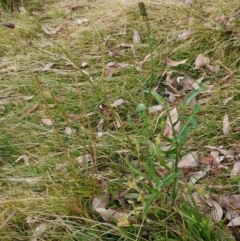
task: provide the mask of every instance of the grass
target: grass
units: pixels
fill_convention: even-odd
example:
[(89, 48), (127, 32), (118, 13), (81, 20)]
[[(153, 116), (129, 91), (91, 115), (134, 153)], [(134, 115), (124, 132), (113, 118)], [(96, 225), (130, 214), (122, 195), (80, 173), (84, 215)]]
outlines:
[[(153, 61), (144, 62), (142, 71), (137, 71), (134, 65), (145, 58), (151, 51), (146, 45), (140, 45), (134, 49), (117, 47), (122, 43), (131, 43), (134, 29), (139, 32), (143, 44), (149, 44), (145, 23), (141, 20), (137, 1), (96, 1), (69, 2), (63, 1), (42, 1), (36, 4), (28, 2), (23, 4), (28, 14), (22, 15), (7, 8), (0, 9), (3, 21), (15, 22), (17, 27), (13, 30), (1, 26), (0, 47), (1, 65), (0, 104), (0, 184), (2, 189), (0, 208), (0, 233), (3, 240), (154, 240), (205, 240), (237, 240), (240, 235), (237, 227), (231, 229), (226, 227), (226, 221), (215, 222), (210, 215), (211, 209), (201, 213), (197, 205), (191, 206), (184, 198), (184, 193), (191, 197), (193, 191), (203, 194), (217, 193), (221, 195), (239, 194), (239, 177), (229, 178), (229, 169), (220, 176), (208, 175), (195, 186), (189, 186), (183, 182), (175, 172), (166, 179), (157, 177), (154, 170), (168, 159), (174, 159), (176, 152), (153, 152), (157, 140), (164, 144), (161, 134), (164, 128), (167, 116), (165, 112), (148, 116), (144, 110), (135, 112), (140, 103), (151, 106), (158, 104), (154, 98), (148, 99), (151, 77), (155, 88), (159, 86), (158, 94), (166, 87), (162, 83), (166, 78), (166, 72), (171, 70), (174, 76), (187, 75), (196, 80), (206, 73), (207, 77), (204, 81), (215, 87), (210, 93), (204, 92), (199, 98), (202, 102), (200, 111), (195, 115), (198, 125), (192, 129), (182, 147), (181, 155), (195, 149), (204, 156), (210, 151), (203, 146), (211, 145), (215, 146), (222, 145), (237, 152), (239, 151), (239, 83), (239, 34), (226, 35), (223, 31), (223, 27), (219, 19), (222, 14), (230, 16), (239, 5), (238, 1), (197, 1), (190, 7), (175, 1), (168, 0), (163, 3), (152, 1), (145, 2), (152, 34), (155, 40), (152, 44), (153, 50)], [(92, 208), (92, 200), (106, 193), (110, 196), (107, 208), (130, 215), (135, 220), (126, 226), (108, 222)], [(195, 59), (200, 52), (211, 58), (211, 65), (220, 65), (220, 71), (216, 73), (206, 70), (201, 72), (193, 69)], [(108, 62), (129, 63), (134, 67), (121, 69), (113, 75), (105, 76), (104, 71)], [(229, 115), (231, 131), (227, 137), (222, 134), (222, 119), (226, 111)], [(188, 59), (185, 65), (169, 68), (165, 63), (166, 57), (176, 60)], [(187, 29), (195, 32), (189, 40), (176, 41), (179, 31)], [(47, 34), (41, 26), (49, 26), (55, 28), (62, 23), (62, 28), (55, 34)], [(173, 180), (177, 180), (179, 190), (175, 203), (171, 198)], [(97, 126), (100, 119), (104, 119), (104, 135), (100, 138), (97, 133)], [(79, 163), (77, 157), (90, 154), (92, 159), (91, 163)], [(119, 98), (128, 102), (115, 108), (110, 105)], [(42, 118), (50, 118), (55, 125), (47, 126), (42, 123)], [(237, 31), (238, 18), (231, 21), (232, 31)], [(65, 127), (71, 127), (76, 133), (71, 135), (65, 134)], [(86, 18), (88, 22), (77, 26), (76, 20)], [(49, 63), (54, 63), (51, 69), (43, 72), (43, 67)], [(186, 107), (182, 114), (186, 116), (190, 116), (191, 108)], [(222, 104), (227, 97), (234, 97), (226, 106)], [(210, 184), (226, 187), (225, 189), (209, 188)], [(84, 61), (90, 66), (82, 71), (81, 66)], [(122, 128), (116, 128), (117, 120), (122, 122)], [(110, 36), (105, 46), (102, 41)], [(222, 79), (229, 74), (232, 74), (230, 79)], [(38, 107), (23, 117), (34, 106)], [(75, 6), (80, 6), (78, 10), (70, 10)], [(92, 82), (86, 72), (92, 77)]]

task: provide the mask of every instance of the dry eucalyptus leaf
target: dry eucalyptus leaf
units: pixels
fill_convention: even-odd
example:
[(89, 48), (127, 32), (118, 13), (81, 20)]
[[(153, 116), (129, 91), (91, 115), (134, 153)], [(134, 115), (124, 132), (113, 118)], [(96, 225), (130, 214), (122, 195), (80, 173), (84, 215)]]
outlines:
[(186, 63), (187, 59), (179, 61), (175, 61), (169, 58), (167, 58), (166, 61), (167, 66), (174, 67), (181, 65)]
[(47, 229), (47, 223), (42, 223), (38, 225), (33, 232), (33, 237), (29, 240), (32, 241), (37, 241), (40, 237)]
[(239, 161), (235, 163), (232, 170), (230, 174), (231, 177), (238, 175), (240, 175), (240, 161)]
[(51, 119), (47, 118), (43, 118), (42, 121), (42, 123), (48, 126), (52, 126), (53, 124)]
[(100, 119), (97, 126), (97, 129), (99, 132), (103, 132), (104, 130), (104, 119)]
[(226, 136), (229, 134), (230, 130), (229, 118), (227, 113), (226, 112), (223, 118), (223, 134)]
[(152, 114), (156, 112), (158, 112), (162, 110), (163, 108), (163, 106), (161, 105), (155, 105), (157, 106), (152, 106), (148, 108), (149, 113)]
[[(173, 130), (173, 128), (172, 130), (173, 127), (176, 132), (179, 126), (176, 125), (178, 121), (178, 113), (176, 108), (174, 108), (169, 111), (169, 117), (168, 115), (167, 119), (164, 129), (163, 135), (169, 138), (172, 138), (173, 136)], [(171, 126), (173, 125), (174, 127)]]
[(60, 31), (63, 26), (64, 25), (61, 25), (57, 27), (46, 27), (42, 25), (41, 26), (42, 30), (47, 34), (50, 35), (54, 35)]
[(76, 23), (78, 26), (83, 24), (89, 21), (87, 20), (89, 19), (83, 18), (82, 19), (78, 19), (76, 22)]
[(234, 156), (234, 151), (230, 150), (227, 150), (219, 147), (211, 146), (204, 146), (210, 149), (214, 149), (219, 151), (221, 153), (227, 157), (225, 158), (233, 158)]
[(76, 162), (81, 165), (84, 164), (88, 164), (93, 162), (93, 158), (92, 155), (88, 154), (84, 155), (83, 155), (76, 158)]
[(150, 60), (151, 54), (148, 54), (146, 57), (135, 66), (137, 70), (137, 71), (141, 71), (142, 69), (143, 64), (148, 61)]
[(105, 222), (110, 223), (117, 223), (120, 218), (121, 218), (122, 215), (123, 214), (115, 210), (108, 208), (110, 209), (102, 208), (96, 208), (95, 212), (96, 210), (101, 216)]
[(119, 106), (120, 106), (126, 102), (122, 99), (119, 99), (115, 101), (110, 105), (115, 108)]
[(167, 98), (169, 102), (173, 103), (176, 99), (176, 97), (173, 92), (166, 90), (165, 89), (165, 93), (169, 96)]
[(210, 61), (210, 60), (209, 58), (204, 56), (203, 54), (199, 54), (195, 60), (195, 69), (199, 69), (205, 66), (209, 65)]
[(53, 63), (49, 63), (47, 64), (43, 67), (43, 71), (47, 71), (51, 69), (51, 67), (55, 64)]
[(133, 43), (136, 44), (140, 44), (140, 36), (137, 30), (134, 30), (133, 39)]
[(75, 133), (75, 129), (74, 131), (71, 127), (66, 127), (64, 131), (64, 132), (66, 135), (70, 135), (74, 133)]
[(23, 7), (19, 7), (18, 9), (21, 15), (25, 15), (27, 12), (25, 8)]
[(38, 105), (34, 105), (25, 112), (20, 116), (24, 118), (28, 116), (33, 112), (40, 106)]
[(195, 184), (199, 179), (203, 178), (206, 174), (206, 172), (204, 171), (196, 171), (198, 172), (193, 172), (189, 180), (190, 185), (191, 184)]
[(35, 185), (38, 184), (38, 183), (41, 179), (39, 177), (36, 177), (32, 178), (25, 178), (24, 180), (27, 184), (31, 185)]
[(133, 44), (126, 43), (122, 43), (118, 45), (118, 47), (127, 48), (133, 48)]
[(232, 97), (234, 96), (230, 97), (226, 99), (223, 101), (223, 105), (225, 105), (234, 98)]
[(34, 95), (30, 96), (23, 96), (22, 99), (26, 101), (32, 100), (34, 97)]
[(191, 38), (191, 36), (195, 33), (193, 31), (189, 30), (185, 30), (179, 34), (177, 38), (177, 40), (186, 40), (190, 38)]
[(229, 227), (233, 227), (240, 226), (240, 216), (238, 217), (237, 217), (231, 220), (227, 225)]
[(197, 152), (190, 152), (192, 153), (188, 153), (188, 154), (183, 156), (178, 165), (179, 168), (186, 167), (198, 167), (199, 165), (198, 157)]
[(211, 213), (211, 215), (215, 221), (219, 222), (219, 220), (220, 222), (223, 216), (223, 211), (220, 205), (215, 201), (211, 199), (208, 199), (204, 201), (209, 205), (207, 206), (209, 206), (214, 208)]
[(107, 205), (109, 201), (109, 195), (107, 194), (103, 194), (103, 195), (93, 198), (92, 205), (93, 210), (95, 210), (95, 211), (99, 208), (105, 208)]

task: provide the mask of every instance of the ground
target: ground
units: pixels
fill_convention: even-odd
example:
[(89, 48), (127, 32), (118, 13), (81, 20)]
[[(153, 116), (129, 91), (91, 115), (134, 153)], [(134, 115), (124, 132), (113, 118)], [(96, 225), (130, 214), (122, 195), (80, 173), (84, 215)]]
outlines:
[(1, 18), (0, 53), (0, 182), (1, 188), (0, 219), (0, 240), (185, 240), (189, 241), (202, 240), (240, 240), (239, 225), (239, 137), (240, 112), (239, 105), (239, 88), (240, 13), (238, 1), (209, 0), (182, 1), (174, 0), (160, 1), (90, 0), (55, 1), (51, 0), (33, 1), (22, 1), (12, 6), (3, 3), (0, 9)]

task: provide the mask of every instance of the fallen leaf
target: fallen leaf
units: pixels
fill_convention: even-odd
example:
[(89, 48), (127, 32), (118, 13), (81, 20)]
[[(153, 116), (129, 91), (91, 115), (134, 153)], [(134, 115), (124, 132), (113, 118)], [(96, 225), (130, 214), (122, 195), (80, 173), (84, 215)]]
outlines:
[(64, 25), (61, 25), (57, 27), (46, 27), (42, 25), (41, 26), (42, 30), (47, 34), (50, 35), (54, 35), (60, 31), (63, 26)]
[(200, 156), (199, 161), (201, 164), (202, 165), (206, 167), (210, 167), (215, 174), (220, 174), (221, 172), (221, 170), (219, 166), (219, 162), (212, 156), (210, 155), (206, 157), (201, 157)]
[(28, 116), (33, 112), (40, 106), (38, 105), (34, 105), (25, 112), (20, 116), (24, 118)]
[(71, 127), (66, 127), (64, 131), (64, 132), (66, 135), (70, 135), (74, 133), (75, 133), (75, 129), (74, 131)]
[(33, 232), (33, 237), (29, 240), (32, 241), (37, 241), (40, 237), (47, 229), (47, 223), (42, 223), (40, 224), (35, 228)]
[(186, 92), (187, 91), (189, 91), (193, 89), (193, 86), (194, 82), (188, 77), (178, 77), (176, 80), (179, 86), (181, 86), (181, 89)]
[(224, 196), (215, 194), (211, 194), (211, 197), (216, 201), (222, 206), (227, 207), (233, 209), (239, 210), (240, 208), (240, 195), (236, 195)]
[(128, 48), (133, 48), (133, 44), (126, 43), (122, 43), (118, 45), (119, 47)]
[(230, 97), (226, 99), (223, 101), (223, 105), (225, 105), (234, 98), (232, 97), (234, 96)]
[(115, 108), (119, 106), (120, 106), (126, 102), (122, 99), (119, 99), (115, 101), (111, 104), (110, 105)]
[(48, 126), (52, 126), (53, 124), (52, 120), (48, 118), (43, 118), (42, 121), (42, 123)]
[(206, 66), (213, 72), (218, 73), (220, 69), (218, 65), (214, 66), (208, 65)]
[(176, 132), (178, 128), (177, 128), (178, 126), (176, 125), (178, 121), (178, 113), (176, 108), (174, 108), (169, 111), (169, 117), (168, 115), (167, 120), (164, 128), (163, 135), (169, 138), (172, 138), (173, 136), (173, 129), (172, 129), (173, 127)]
[(134, 30), (133, 39), (133, 43), (136, 44), (140, 44), (140, 36), (137, 30)]
[(107, 194), (103, 194), (103, 195), (93, 198), (92, 205), (93, 210), (95, 210), (95, 211), (99, 208), (105, 208), (107, 205), (109, 201), (109, 195)]
[(193, 31), (189, 30), (185, 30), (183, 31), (178, 35), (177, 40), (186, 40), (190, 38), (191, 38), (191, 36), (195, 33)]
[(27, 12), (25, 8), (23, 7), (19, 7), (18, 9), (21, 15), (25, 15)]
[(211, 149), (215, 149), (219, 151), (221, 153), (227, 157), (225, 158), (233, 158), (234, 156), (234, 151), (230, 150), (227, 150), (219, 147), (211, 146), (204, 146)]
[(21, 97), (24, 98), (22, 99), (28, 101), (33, 99), (34, 97), (34, 95), (30, 96), (25, 96)]
[(92, 155), (88, 154), (84, 155), (83, 155), (76, 158), (77, 163), (81, 165), (84, 164), (88, 164), (93, 162), (93, 158)]
[(83, 24), (89, 21), (87, 20), (89, 19), (83, 18), (82, 19), (78, 19), (76, 22), (76, 23), (78, 26)]
[(169, 102), (173, 103), (176, 99), (176, 97), (173, 92), (166, 90), (165, 89), (165, 93), (167, 97), (165, 98), (167, 98)]
[(230, 174), (231, 177), (238, 175), (240, 175), (240, 161), (239, 161), (235, 163), (232, 170)]
[(228, 135), (230, 131), (230, 127), (228, 115), (226, 112), (223, 118), (223, 133), (226, 137)]
[(96, 208), (95, 212), (96, 210), (101, 216), (105, 222), (110, 223), (115, 223), (113, 224), (117, 223), (120, 218), (121, 218), (122, 215), (123, 214), (115, 210), (108, 208), (110, 209), (102, 208)]
[(151, 54), (148, 54), (146, 57), (135, 66), (137, 70), (137, 71), (141, 71), (142, 69), (143, 64), (148, 61), (150, 60)]
[(183, 156), (178, 165), (179, 168), (186, 167), (197, 167), (199, 166), (199, 162), (197, 152), (193, 152), (189, 153)]
[(149, 113), (152, 114), (160, 111), (164, 108), (163, 107), (162, 105), (155, 105), (157, 106), (152, 106), (148, 108)]
[(51, 69), (51, 67), (55, 64), (53, 63), (49, 63), (47, 64), (43, 67), (43, 71), (47, 71)]
[(104, 130), (104, 119), (100, 119), (97, 126), (97, 129), (99, 132), (103, 132)]
[(193, 172), (189, 180), (190, 185), (191, 184), (195, 184), (199, 179), (203, 178), (206, 174), (206, 172), (204, 171), (196, 171), (198, 172)]
[(31, 178), (25, 178), (24, 180), (27, 184), (31, 185), (35, 185), (38, 184), (38, 183), (41, 179), (38, 177), (35, 177)]
[(209, 206), (214, 208), (211, 213), (211, 215), (215, 221), (219, 222), (219, 220), (220, 222), (223, 216), (223, 211), (220, 205), (215, 201), (209, 198), (210, 199), (206, 199), (205, 201), (208, 205)]
[(209, 65), (210, 61), (210, 60), (209, 58), (204, 56), (203, 54), (199, 54), (195, 60), (195, 69), (199, 69), (205, 66)]
[(179, 61), (175, 61), (169, 58), (167, 58), (166, 61), (167, 66), (174, 67), (181, 65), (186, 63), (187, 59)]
[(237, 217), (231, 220), (227, 225), (229, 227), (231, 227), (240, 226), (240, 216), (238, 217)]

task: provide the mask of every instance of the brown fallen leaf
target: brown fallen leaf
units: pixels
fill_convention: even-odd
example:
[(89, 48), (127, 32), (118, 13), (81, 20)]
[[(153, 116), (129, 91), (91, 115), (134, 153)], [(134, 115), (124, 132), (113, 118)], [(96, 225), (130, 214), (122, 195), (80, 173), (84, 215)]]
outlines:
[(199, 160), (200, 164), (206, 167), (210, 167), (215, 174), (220, 174), (221, 172), (221, 170), (219, 166), (219, 162), (212, 156), (210, 155), (206, 157), (200, 157)]
[(33, 112), (40, 106), (38, 105), (34, 105), (25, 112), (20, 116), (24, 118), (28, 116)]

